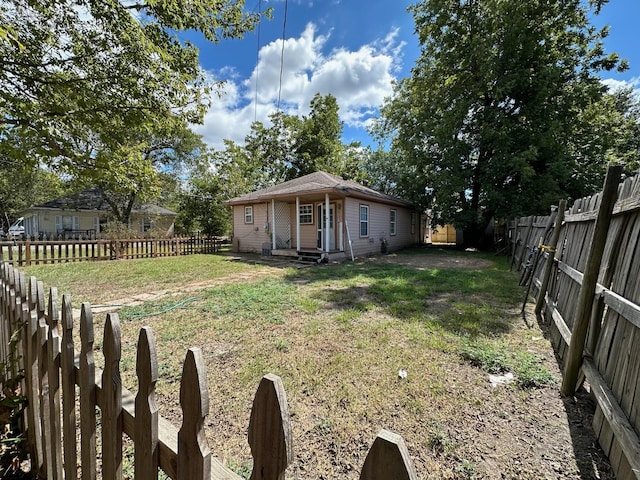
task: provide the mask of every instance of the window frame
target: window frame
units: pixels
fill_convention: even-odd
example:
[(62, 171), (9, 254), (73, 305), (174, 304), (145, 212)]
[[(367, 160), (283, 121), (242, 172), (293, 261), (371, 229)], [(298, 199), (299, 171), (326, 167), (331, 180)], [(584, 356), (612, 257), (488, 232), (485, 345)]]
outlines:
[(395, 236), (397, 233), (397, 210), (395, 209), (390, 209), (390, 213), (389, 222), (390, 222), (389, 227), (390, 236)]
[[(300, 204), (299, 207), (298, 213), (300, 224), (301, 225), (313, 225), (314, 223), (314, 205), (312, 204)], [(304, 207), (309, 209), (309, 211), (308, 212), (302, 213), (303, 206)], [(303, 221), (303, 217), (310, 217), (310, 221)]]
[[(359, 209), (359, 233), (360, 238), (365, 238), (369, 237), (369, 226), (370, 216), (369, 214), (370, 210), (369, 205), (360, 204)], [(363, 211), (366, 211), (366, 219), (363, 220)], [(363, 234), (363, 226), (365, 226), (367, 231)]]
[(254, 216), (253, 207), (254, 206), (250, 205), (244, 207), (244, 224), (253, 224), (254, 222)]

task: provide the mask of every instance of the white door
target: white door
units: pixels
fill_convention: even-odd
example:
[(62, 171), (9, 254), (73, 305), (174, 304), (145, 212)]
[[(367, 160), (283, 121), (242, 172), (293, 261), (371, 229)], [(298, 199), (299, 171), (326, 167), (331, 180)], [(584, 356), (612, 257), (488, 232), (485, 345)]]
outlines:
[[(326, 237), (326, 204), (317, 204), (317, 223), (318, 227), (317, 232), (317, 248), (326, 251), (325, 245)], [(335, 204), (330, 204), (329, 217), (329, 251), (335, 250)]]

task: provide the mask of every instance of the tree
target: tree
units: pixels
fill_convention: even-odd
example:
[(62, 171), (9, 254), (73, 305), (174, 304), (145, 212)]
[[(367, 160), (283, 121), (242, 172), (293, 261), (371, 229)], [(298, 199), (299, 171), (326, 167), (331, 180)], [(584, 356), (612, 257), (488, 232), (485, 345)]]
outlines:
[(309, 115), (300, 117), (279, 112), (270, 115), (271, 126), (266, 126), (261, 122), (254, 122), (250, 133), (246, 136), (244, 145), (239, 145), (229, 140), (225, 140), (225, 150), (213, 153), (215, 169), (228, 187), (229, 198), (254, 190), (270, 186), (320, 170), (339, 175), (346, 175), (354, 179), (364, 178), (362, 166), (366, 153), (359, 143), (343, 144), (341, 138), (343, 126), (339, 119), (337, 100), (331, 95), (323, 96), (317, 93), (311, 101), (311, 111)]
[(192, 176), (188, 188), (179, 195), (179, 214), (176, 220), (176, 228), (184, 232), (190, 232), (198, 230), (208, 235), (220, 236), (229, 233), (231, 229), (231, 217), (229, 208), (224, 205), (225, 193), (222, 182), (219, 176), (201, 167), (197, 174)]
[(65, 184), (59, 176), (52, 172), (39, 167), (26, 168), (21, 164), (7, 160), (0, 160), (0, 226), (4, 226), (5, 233), (9, 226), (6, 222), (12, 222), (27, 208), (32, 205), (45, 202), (61, 196), (67, 191)]
[(299, 129), (295, 134), (293, 161), (288, 175), (288, 179), (296, 178), (317, 171), (325, 171), (329, 173), (339, 173), (343, 168), (341, 154), (342, 143), (341, 138), (343, 125), (339, 120), (337, 99), (329, 93), (324, 97), (317, 92), (310, 104), (311, 111), (308, 117), (303, 117), (299, 125)]
[[(577, 147), (592, 131), (586, 109), (601, 102), (606, 90), (596, 75), (600, 71), (626, 67), (615, 54), (605, 55), (601, 44), (607, 30), (598, 31), (588, 24), (586, 8), (577, 0), (563, 2), (502, 0), (474, 0), (456, 1), (422, 0), (411, 7), (422, 48), (411, 77), (398, 82), (392, 99), (384, 105), (377, 131), (392, 135), (392, 146), (412, 169), (418, 200), (425, 199), (422, 206), (434, 208), (436, 223), (452, 223), (465, 229), (465, 242), (477, 244), (488, 222), (495, 216), (507, 218), (519, 215), (545, 212), (562, 196), (582, 196), (586, 185), (601, 182), (607, 158), (592, 156), (577, 158), (574, 154)], [(580, 172), (586, 174), (580, 183), (572, 179)], [(587, 163), (596, 167), (586, 170)]]
[(121, 0), (16, 0), (2, 3), (0, 14), (1, 35), (0, 50), (3, 66), (0, 73), (0, 151), (6, 158), (32, 165), (44, 162), (50, 167), (74, 176), (100, 180), (119, 190), (131, 191), (130, 185), (154, 191), (156, 175), (150, 175), (149, 154), (158, 142), (173, 138), (176, 131), (184, 132), (189, 123), (200, 123), (209, 104), (211, 88), (199, 66), (197, 49), (187, 42), (182, 42), (174, 32), (190, 30), (199, 32), (214, 43), (224, 38), (240, 37), (256, 25), (260, 15), (243, 11), (244, 0), (164, 0), (143, 0), (132, 2)]

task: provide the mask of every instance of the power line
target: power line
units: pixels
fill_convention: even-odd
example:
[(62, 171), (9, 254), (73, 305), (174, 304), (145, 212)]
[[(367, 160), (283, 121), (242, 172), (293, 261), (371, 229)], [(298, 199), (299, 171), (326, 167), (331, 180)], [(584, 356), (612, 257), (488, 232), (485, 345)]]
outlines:
[(282, 47), (281, 52), (280, 67), (279, 88), (277, 106), (277, 110), (280, 110), (281, 95), (282, 89), (283, 65), (284, 61), (284, 54), (286, 35), (286, 25), (288, 9), (288, 0), (285, 0), (285, 6), (283, 24)]
[[(258, 83), (259, 75), (259, 56), (261, 44), (260, 39), (260, 33), (261, 17), (258, 22), (257, 31), (257, 43), (256, 66), (255, 93), (254, 104), (254, 122), (258, 121), (257, 120), (258, 94), (258, 89), (259, 81)], [(258, 12), (260, 18), (262, 10), (261, 8), (262, 0), (258, 0)]]

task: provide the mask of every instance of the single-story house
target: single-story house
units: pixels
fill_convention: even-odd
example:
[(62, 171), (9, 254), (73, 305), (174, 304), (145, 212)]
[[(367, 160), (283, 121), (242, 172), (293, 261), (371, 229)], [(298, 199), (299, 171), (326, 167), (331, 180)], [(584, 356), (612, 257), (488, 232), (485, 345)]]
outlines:
[(261, 252), (265, 255), (293, 255), (314, 252), (324, 258), (330, 260), (369, 255), (395, 250), (420, 243), (423, 233), (421, 215), (410, 202), (378, 192), (366, 186), (322, 171), (318, 171), (305, 176), (228, 200), (226, 204), (232, 207), (234, 250), (242, 252)]
[[(30, 237), (54, 239), (93, 239), (101, 237), (111, 216), (111, 211), (101, 192), (98, 188), (90, 188), (71, 196), (59, 198), (28, 208), (23, 215), (24, 219), (25, 235)], [(138, 205), (132, 210), (129, 226), (130, 231), (143, 235), (152, 229), (154, 233), (164, 236), (172, 236), (174, 229), (174, 221), (177, 213), (156, 205), (143, 203)]]

